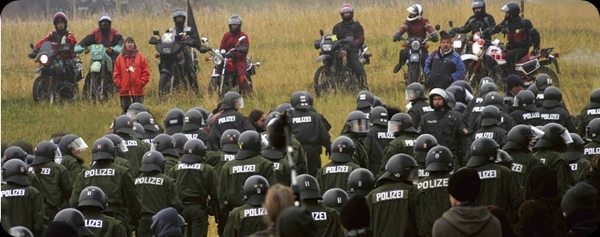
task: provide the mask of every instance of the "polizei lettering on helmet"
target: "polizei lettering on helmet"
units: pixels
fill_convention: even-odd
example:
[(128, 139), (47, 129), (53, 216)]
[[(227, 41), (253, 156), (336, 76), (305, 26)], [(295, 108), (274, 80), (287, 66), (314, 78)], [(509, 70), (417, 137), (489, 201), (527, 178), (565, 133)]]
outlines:
[(539, 112), (534, 112), (532, 113), (526, 113), (522, 114), (524, 120), (528, 120), (536, 118), (540, 118), (540, 116)]
[(267, 213), (266, 209), (262, 208), (250, 208), (252, 209), (248, 209), (244, 210), (244, 217), (250, 217), (263, 216), (267, 214)]
[(164, 179), (159, 177), (140, 177), (135, 179), (135, 185), (142, 184), (146, 184), (162, 186), (164, 182)]
[(230, 161), (235, 159), (236, 155), (230, 154), (224, 154), (223, 159), (225, 161)]
[(486, 132), (482, 133), (476, 133), (475, 135), (475, 139), (482, 138), (482, 137), (491, 138), (493, 139), (494, 137), (494, 132)]
[(236, 121), (236, 117), (234, 116), (228, 116), (220, 118), (218, 120), (219, 125), (220, 124), (234, 122)]
[(404, 196), (405, 190), (391, 190), (393, 191), (388, 191), (384, 192), (376, 193), (376, 201), (374, 202), (386, 201), (391, 200), (402, 199), (406, 199), (405, 194)]
[(91, 170), (84, 171), (84, 176), (85, 178), (99, 176), (114, 176), (115, 174), (115, 169), (89, 169)]
[(243, 173), (256, 172), (256, 165), (240, 165), (238, 166), (233, 166), (232, 169), (232, 173)]
[(349, 173), (349, 167), (347, 166), (328, 166), (330, 167), (326, 167), (325, 173), (327, 174), (330, 173)]
[(496, 170), (485, 170), (483, 171), (478, 171), (478, 173), (480, 177), (480, 179), (493, 179), (498, 178), (498, 174), (497, 176), (498, 171)]
[(595, 155), (600, 154), (600, 147), (597, 147), (593, 148), (584, 148), (584, 155)]
[(102, 228), (103, 226), (103, 220), (87, 219), (85, 219), (85, 226), (89, 228), (89, 227), (94, 228)]
[(560, 114), (541, 114), (541, 118), (545, 120), (560, 120)]
[(390, 133), (382, 132), (378, 132), (377, 134), (377, 138), (380, 139), (393, 139), (395, 138), (394, 134)]
[(435, 188), (448, 187), (449, 178), (443, 178), (444, 179), (425, 180), (427, 181), (419, 182), (417, 186), (418, 188), (419, 189), (426, 189)]
[(589, 109), (585, 112), (587, 112), (587, 115), (600, 115), (600, 109)]
[(1, 191), (2, 197), (12, 197), (25, 196), (25, 189), (10, 189), (8, 190), (3, 190)]
[(201, 164), (199, 163), (190, 164), (184, 163), (179, 163), (178, 165), (178, 169), (193, 169), (200, 170), (201, 168)]
[(313, 220), (318, 221), (326, 221), (327, 219), (327, 213), (325, 212), (311, 212), (313, 219)]
[(305, 116), (301, 117), (298, 117), (292, 118), (292, 123), (296, 124), (301, 123), (308, 123), (312, 122), (312, 117), (310, 116)]

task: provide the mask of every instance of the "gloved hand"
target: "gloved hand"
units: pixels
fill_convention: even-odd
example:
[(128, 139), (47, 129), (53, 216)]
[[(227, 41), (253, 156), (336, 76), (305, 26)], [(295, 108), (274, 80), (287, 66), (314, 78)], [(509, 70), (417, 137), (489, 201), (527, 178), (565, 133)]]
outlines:
[(457, 34), (455, 33), (460, 29), (456, 27), (453, 28), (447, 32), (451, 35)]
[(401, 40), (401, 35), (397, 33), (393, 36), (393, 42), (396, 42)]
[(507, 27), (503, 27), (502, 29), (501, 27), (501, 33), (504, 34), (508, 33), (508, 28)]
[(113, 53), (113, 49), (111, 48), (107, 48), (106, 51), (108, 54), (112, 54)]
[(29, 58), (31, 59), (35, 59), (37, 55), (37, 53), (36, 52), (32, 50), (28, 55)]
[(531, 53), (533, 55), (538, 55), (540, 53), (540, 49), (538, 48), (534, 48)]

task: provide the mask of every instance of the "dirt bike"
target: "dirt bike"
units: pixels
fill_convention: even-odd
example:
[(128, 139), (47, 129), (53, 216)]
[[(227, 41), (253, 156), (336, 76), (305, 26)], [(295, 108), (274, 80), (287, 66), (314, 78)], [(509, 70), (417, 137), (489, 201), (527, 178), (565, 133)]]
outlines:
[[(79, 93), (78, 88), (78, 83), (82, 78), (82, 74), (83, 68), (81, 64), (81, 60), (77, 57), (73, 60), (72, 64), (63, 58), (70, 57), (70, 44), (62, 44), (55, 52), (52, 48), (52, 42), (48, 41), (42, 44), (36, 55), (32, 54), (28, 55), (40, 66), (33, 71), (40, 74), (34, 81), (32, 91), (33, 100), (37, 103), (43, 100), (47, 100), (52, 104), (56, 104), (59, 99), (68, 100), (73, 100), (77, 98)], [(30, 48), (34, 50), (34, 45), (30, 43)]]
[(93, 101), (106, 101), (110, 95), (116, 91), (116, 87), (113, 80), (113, 62), (109, 54), (114, 51), (117, 54), (121, 52), (121, 46), (120, 45), (113, 47), (106, 47), (101, 44), (93, 44), (85, 48), (80, 45), (76, 45), (74, 48), (74, 52), (78, 54), (83, 53), (91, 55), (90, 60), (90, 68), (88, 73), (85, 78), (83, 93), (83, 96)]
[[(424, 73), (422, 73), (422, 67), (421, 63), (422, 57), (421, 53), (423, 49), (427, 50), (430, 46), (426, 43), (432, 38), (428, 37), (423, 39), (411, 37), (406, 39), (400, 37), (400, 41), (405, 41), (402, 45), (403, 48), (407, 48), (408, 46), (408, 57), (406, 60), (407, 69), (406, 72), (403, 68), (405, 84), (407, 86), (412, 83), (417, 82), (424, 84), (426, 79)], [(440, 25), (436, 25), (435, 27), (436, 31), (440, 29)]]
[[(212, 61), (213, 65), (213, 72), (209, 81), (208, 92), (211, 93), (216, 92), (219, 97), (223, 97), (228, 91), (233, 91), (241, 93), (238, 83), (238, 76), (235, 63), (235, 52), (247, 52), (248, 49), (244, 46), (239, 45), (242, 41), (246, 39), (246, 35), (239, 38), (235, 47), (226, 52), (224, 49), (219, 49), (213, 48), (208, 44), (208, 40), (205, 36), (201, 38), (201, 42), (206, 44), (200, 47), (200, 53), (205, 53), (209, 52), (213, 57), (206, 57), (205, 61)], [(252, 76), (256, 74), (256, 67), (258, 67), (262, 64), (259, 62), (253, 63), (250, 57), (246, 57), (247, 68), (246, 69), (246, 78), (252, 93), (253, 87)]]
[[(322, 62), (325, 64), (316, 70), (314, 78), (314, 88), (317, 97), (320, 97), (332, 89), (335, 93), (339, 88), (350, 91), (365, 90), (369, 90), (368, 87), (366, 77), (357, 77), (348, 65), (345, 59), (346, 53), (345, 46), (353, 42), (353, 37), (349, 36), (344, 39), (338, 40), (336, 35), (332, 34), (325, 35), (322, 29), (320, 31), (321, 39), (314, 41), (314, 45), (315, 49), (320, 50), (319, 55), (315, 62)], [(370, 60), (371, 54), (367, 54), (368, 49), (368, 45), (363, 45), (358, 55), (361, 66), (370, 64)]]

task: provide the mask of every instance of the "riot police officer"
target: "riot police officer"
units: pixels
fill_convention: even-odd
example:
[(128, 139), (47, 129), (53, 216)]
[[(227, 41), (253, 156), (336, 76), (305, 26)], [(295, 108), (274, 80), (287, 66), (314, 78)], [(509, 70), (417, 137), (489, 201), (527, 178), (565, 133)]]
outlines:
[[(418, 166), (414, 158), (406, 154), (396, 154), (389, 159), (385, 167), (385, 172), (377, 181), (376, 186), (365, 198), (370, 211), (371, 221), (370, 226), (373, 231), (373, 236), (394, 236), (400, 234), (404, 236), (424, 236), (420, 227), (422, 220), (424, 204), (423, 195), (413, 184), (414, 173)], [(397, 210), (392, 213), (388, 210)], [(394, 224), (394, 228), (389, 227)]]
[(377, 170), (378, 174), (378, 177), (382, 175), (385, 170), (385, 165), (388, 162), (389, 158), (396, 154), (400, 154), (400, 153), (412, 155), (414, 151), (413, 147), (417, 138), (419, 135), (414, 127), (412, 123), (413, 121), (409, 115), (404, 113), (398, 113), (391, 118), (388, 122), (388, 134), (393, 134), (395, 138), (384, 149), (384, 154), (383, 159), (380, 166)]
[(42, 236), (48, 219), (46, 215), (46, 208), (44, 202), (44, 195), (32, 186), (27, 174), (27, 164), (23, 161), (19, 159), (12, 159), (6, 161), (2, 168), (2, 180), (6, 183), (1, 186), (2, 194), (2, 210), (3, 214), (2, 223), (10, 221), (10, 226), (24, 226), (37, 236)]
[(430, 105), (427, 101), (427, 97), (425, 96), (423, 87), (419, 82), (415, 82), (410, 84), (406, 88), (406, 95), (405, 99), (411, 102), (406, 106), (408, 110), (407, 114), (409, 114), (412, 119), (412, 123), (415, 129), (418, 127), (420, 121), (422, 116), (427, 113), (434, 111)]
[(448, 190), (447, 190), (449, 179), (454, 168), (454, 157), (450, 150), (443, 146), (436, 146), (429, 150), (426, 156), (426, 170), (429, 174), (429, 175), (420, 179), (417, 184), (417, 188), (423, 192), (423, 197), (424, 203), (427, 207), (428, 212), (423, 219), (421, 225), (425, 232), (430, 233), (432, 230), (434, 221), (441, 217), (444, 212), (452, 207), (448, 198)]
[(525, 124), (534, 126), (538, 126), (541, 123), (540, 118), (540, 114), (538, 110), (535, 105), (535, 97), (534, 93), (528, 90), (521, 90), (515, 97), (513, 106), (514, 110), (509, 114), (515, 119), (515, 124)]
[(232, 210), (229, 214), (226, 228), (222, 236), (227, 237), (248, 236), (258, 231), (266, 229), (267, 227), (263, 220), (267, 213), (265, 208), (261, 206), (264, 203), (267, 192), (270, 187), (269, 182), (263, 177), (259, 175), (252, 175), (245, 180), (242, 191), (245, 200), (245, 204)]
[(56, 163), (54, 160), (61, 157), (59, 148), (54, 143), (47, 141), (42, 141), (36, 145), (34, 151), (35, 157), (33, 161), (30, 165), (33, 169), (36, 175), (32, 181), (32, 186), (39, 190), (45, 198), (46, 212), (48, 218), (53, 218), (56, 213), (67, 206), (67, 202), (71, 196), (71, 192), (73, 187), (73, 183), (66, 168), (62, 165)]
[(352, 171), (361, 167), (351, 161), (356, 150), (356, 147), (351, 139), (345, 136), (340, 136), (333, 141), (331, 148), (331, 154), (330, 156), (331, 162), (322, 167), (317, 173), (316, 177), (322, 192), (324, 192), (332, 188), (337, 188), (345, 186), (349, 176)]
[(473, 98), (472, 94), (469, 92), (464, 88), (458, 85), (452, 85), (445, 89), (447, 93), (449, 93), (453, 94), (457, 103), (459, 102), (465, 104), (463, 105), (468, 105), (469, 103)]
[(501, 207), (506, 213), (511, 223), (515, 223), (517, 216), (517, 212), (520, 206), (524, 201), (523, 189), (520, 185), (510, 169), (495, 163), (499, 156), (499, 145), (491, 138), (483, 137), (473, 141), (470, 147), (470, 158), (465, 167), (476, 169), (481, 179), (481, 190), (476, 202), (484, 206), (491, 205), (496, 205)]
[(371, 152), (371, 156), (369, 158), (369, 169), (374, 173), (378, 172), (381, 165), (384, 154), (384, 150), (389, 144), (395, 138), (393, 133), (388, 133), (388, 113), (387, 109), (381, 106), (376, 106), (371, 109), (369, 118), (371, 125), (367, 136), (365, 140), (366, 149), (376, 152)]
[(143, 141), (149, 144), (150, 144), (151, 140), (156, 136), (163, 133), (163, 129), (157, 124), (156, 124), (154, 119), (152, 115), (150, 113), (146, 112), (141, 112), (136, 115), (136, 121), (142, 125), (144, 129), (144, 132), (145, 136)]
[(586, 138), (589, 142), (585, 145), (584, 150), (584, 156), (587, 160), (592, 161), (592, 158), (597, 155), (600, 154), (600, 118), (595, 118), (588, 123), (586, 127)]
[(346, 118), (346, 123), (345, 123), (341, 133), (342, 136), (346, 136), (352, 140), (356, 148), (356, 152), (354, 153), (352, 162), (353, 162), (363, 168), (368, 168), (369, 162), (369, 156), (373, 150), (369, 151), (366, 148), (364, 141), (368, 134), (369, 124), (367, 119), (363, 112), (359, 111), (352, 111)]
[(144, 126), (139, 123), (135, 122), (133, 124), (133, 137), (141, 141), (143, 141), (145, 138), (145, 129), (142, 127)]
[(367, 119), (369, 119), (371, 108), (372, 110), (374, 99), (373, 94), (366, 90), (361, 90), (358, 94), (356, 98), (356, 110), (363, 112), (367, 117)]
[(172, 135), (172, 137), (175, 141), (175, 149), (179, 156), (180, 157), (184, 154), (183, 149), (183, 147), (185, 144), (189, 139), (185, 134), (181, 133), (176, 133)]
[(574, 182), (575, 183), (581, 182), (586, 180), (586, 173), (590, 170), (591, 162), (583, 158), (583, 152), (585, 144), (583, 140), (578, 134), (574, 133), (570, 133), (571, 138), (573, 142), (567, 145), (567, 151), (563, 155), (568, 162), (571, 169)]
[(195, 109), (191, 109), (186, 112), (184, 119), (182, 130), (182, 133), (186, 135), (189, 139), (196, 138), (202, 140), (209, 149), (210, 150), (214, 150), (210, 146), (210, 137), (208, 133), (202, 129), (205, 125), (204, 122), (204, 118), (201, 112)]
[(331, 138), (323, 122), (322, 117), (310, 109), (313, 107), (309, 105), (309, 100), (311, 96), (304, 92), (300, 91), (297, 91), (292, 94), (290, 101), (290, 105), (294, 108), (290, 113), (292, 133), (301, 144), (306, 153), (307, 173), (315, 177), (319, 168), (321, 168), (321, 160), (320, 155), (322, 152), (322, 147), (324, 147), (326, 151), (326, 155), (330, 155)]
[(573, 142), (567, 129), (556, 123), (548, 123), (542, 128), (543, 134), (533, 147), (534, 153), (533, 155), (543, 163), (551, 168), (556, 169), (557, 175), (559, 195), (563, 195), (566, 191), (568, 189), (575, 184), (573, 178), (568, 162), (564, 157), (562, 153), (566, 152), (568, 147), (567, 145)]
[(375, 186), (375, 178), (372, 172), (367, 169), (363, 168), (359, 168), (352, 171), (348, 177), (347, 184), (347, 191), (350, 199), (351, 198), (356, 195), (365, 197)]
[[(296, 139), (295, 135), (291, 134), (292, 146), (293, 150), (291, 155), (295, 168), (299, 174), (303, 174), (307, 173), (306, 166), (307, 161), (306, 157), (306, 153), (301, 143)], [(263, 137), (269, 141), (270, 141), (269, 134), (273, 128), (274, 130), (277, 119), (282, 114), (276, 111), (273, 111), (267, 115), (266, 121), (267, 127), (267, 131), (264, 132)], [(283, 152), (284, 157), (287, 157), (287, 150), (285, 148)], [(278, 180), (279, 183), (282, 183), (282, 180)]]
[(198, 106), (196, 107), (191, 108), (194, 109), (198, 111), (202, 114), (202, 120), (201, 124), (202, 124), (200, 128), (203, 130), (205, 129), (208, 124), (208, 120), (209, 112), (203, 107)]
[[(95, 186), (89, 186), (82, 190), (79, 196), (77, 208), (83, 215), (85, 219), (86, 227), (90, 229), (94, 234), (94, 236), (105, 236), (126, 237), (127, 235), (125, 228), (122, 222), (112, 217), (106, 215), (102, 213), (106, 208), (109, 200), (103, 190)], [(135, 236), (142, 236), (138, 231)]]
[(225, 94), (223, 101), (219, 109), (221, 113), (212, 118), (214, 120), (214, 124), (212, 126), (210, 134), (211, 140), (211, 150), (217, 150), (219, 146), (213, 146), (220, 143), (219, 141), (224, 131), (228, 129), (233, 129), (237, 130), (241, 133), (248, 130), (256, 130), (252, 124), (247, 117), (237, 111), (244, 107), (244, 103), (243, 99), (239, 93), (230, 91)]
[[(486, 94), (484, 101), (484, 106), (492, 105), (497, 107), (500, 111), (501, 115), (500, 123), (497, 125), (501, 128), (507, 131), (514, 127), (515, 123), (514, 119), (507, 113), (508, 107), (503, 103), (503, 99), (501, 95), (497, 92), (493, 91)], [(476, 119), (474, 127), (475, 131), (479, 130), (481, 127), (481, 115)]]
[(342, 231), (339, 214), (335, 209), (324, 206), (320, 201), (322, 198), (320, 186), (315, 178), (307, 174), (303, 174), (298, 176), (297, 175), (298, 190), (300, 197), (301, 205), (311, 212), (313, 219), (316, 223), (318, 236), (329, 237), (336, 237), (341, 235)]
[(502, 115), (500, 111), (496, 106), (492, 105), (487, 105), (482, 111), (480, 116), (481, 118), (481, 128), (473, 133), (472, 141), (479, 139), (477, 138), (485, 137), (492, 138), (499, 146), (503, 146), (507, 141), (507, 131), (502, 128), (498, 126), (502, 120)]
[[(146, 152), (150, 150), (150, 144), (141, 141), (137, 139), (132, 136), (133, 132), (133, 122), (130, 117), (125, 115), (121, 115), (116, 118), (113, 123), (113, 133), (119, 136), (124, 140), (127, 147), (128, 151), (122, 154), (124, 158), (128, 160), (131, 167), (131, 171), (134, 177), (139, 177), (139, 169), (141, 165), (141, 161), (140, 157)], [(140, 115), (138, 114), (137, 119)]]
[(120, 137), (119, 135), (115, 134), (106, 134), (103, 138), (107, 138), (112, 141), (115, 149), (115, 155), (114, 164), (119, 165), (127, 169), (128, 169), (128, 174), (129, 172), (133, 179), (134, 177), (135, 179), (134, 174), (132, 170), (131, 165), (128, 160), (124, 158), (125, 154), (129, 151), (127, 146), (125, 140)]
[(141, 207), (139, 224), (136, 232), (136, 236), (145, 236), (152, 237), (150, 226), (152, 222), (152, 216), (162, 209), (169, 207), (175, 208), (179, 213), (183, 213), (183, 206), (178, 195), (178, 190), (174, 179), (162, 173), (166, 168), (166, 164), (165, 159), (161, 153), (157, 151), (149, 151), (142, 157), (142, 165), (140, 168), (141, 176), (135, 179), (135, 183), (140, 201)]
[(72, 226), (77, 233), (78, 236), (94, 236), (94, 234), (86, 225), (85, 218), (82, 213), (78, 210), (74, 208), (66, 208), (57, 213), (52, 222), (64, 222)]
[[(271, 143), (267, 142), (267, 144), (261, 152), (261, 156), (265, 158), (273, 163), (276, 179), (278, 184), (281, 184), (287, 186), (291, 186), (291, 172), (290, 165), (288, 159), (285, 159), (286, 154), (284, 148), (277, 149), (273, 147)], [(263, 138), (266, 139), (268, 138)]]
[(221, 169), (224, 164), (229, 161), (234, 160), (236, 156), (239, 149), (238, 142), (240, 132), (234, 129), (227, 129), (222, 135), (220, 141), (220, 149), (216, 151), (209, 151), (206, 155), (205, 159), (205, 163), (214, 167), (215, 172), (218, 178), (220, 174)]
[(570, 132), (576, 132), (576, 128), (572, 121), (571, 116), (568, 110), (561, 106), (562, 100), (562, 92), (558, 88), (553, 86), (548, 86), (544, 92), (544, 98), (543, 102), (542, 107), (537, 107), (540, 114), (540, 125), (545, 125), (549, 123), (557, 123), (561, 125), (566, 128)]
[[(82, 172), (77, 176), (73, 185), (73, 190), (69, 204), (72, 208), (78, 206), (78, 196), (85, 187), (92, 186), (96, 186), (106, 192), (108, 199), (108, 207), (104, 210), (104, 214), (115, 218), (124, 224), (128, 237), (138, 224), (140, 205), (133, 179), (126, 169), (121, 166), (114, 164), (115, 150), (113, 142), (107, 138), (100, 138), (95, 141), (92, 147), (92, 159), (94, 162), (89, 169)], [(127, 115), (122, 115), (129, 119)]]
[(341, 210), (342, 208), (346, 203), (349, 199), (347, 192), (340, 188), (330, 188), (325, 192), (323, 193), (322, 200), (323, 205), (327, 207), (335, 209), (337, 212), (341, 214)]
[(152, 144), (155, 150), (161, 153), (164, 157), (165, 161), (165, 165), (164, 170), (168, 170), (179, 162), (180, 158), (179, 155), (175, 149), (175, 141), (171, 135), (165, 134), (160, 134), (154, 138)]
[(533, 139), (538, 136), (541, 136), (537, 128), (529, 125), (519, 124), (512, 128), (508, 133), (507, 142), (502, 148), (505, 151), (513, 158), (511, 169), (518, 182), (521, 187), (526, 187), (525, 183), (532, 169), (543, 164), (540, 160), (534, 157), (531, 152), (532, 144)]
[(136, 115), (142, 112), (147, 112), (147, 108), (143, 104), (138, 102), (133, 102), (135, 103), (130, 104), (128, 108), (127, 109), (126, 115), (128, 115), (132, 120), (136, 121), (137, 120)]
[(68, 134), (62, 137), (58, 145), (60, 151), (62, 156), (61, 158), (56, 158), (55, 162), (66, 167), (69, 174), (70, 179), (73, 180), (79, 172), (83, 169), (82, 165), (84, 160), (78, 156), (80, 152), (85, 150), (89, 147), (82, 138), (76, 135), (72, 134)]
[(547, 88), (551, 86), (553, 86), (552, 80), (548, 75), (544, 73), (540, 73), (535, 78), (533, 86), (535, 87), (536, 91), (536, 101), (535, 103), (537, 108), (541, 108), (543, 106), (543, 102), (546, 100), (544, 93)]
[(596, 118), (600, 118), (600, 87), (592, 91), (590, 95), (590, 101), (588, 105), (583, 108), (580, 114), (579, 118), (579, 122), (577, 126), (577, 132), (583, 137), (585, 137), (585, 129), (588, 124), (591, 120)]
[(168, 111), (165, 116), (163, 123), (165, 127), (165, 133), (169, 135), (176, 133), (182, 132), (183, 125), (184, 123), (185, 114), (182, 109), (177, 108), (173, 108)]
[[(27, 162), (27, 157), (29, 156), (26, 151), (21, 148), (22, 147), (14, 146), (9, 146), (4, 152), (4, 154), (2, 158), (2, 166), (8, 161), (12, 159), (18, 159), (24, 162)], [(32, 182), (35, 176), (35, 172), (26, 172), (26, 174), (29, 178), (29, 181)], [(29, 170), (33, 171), (33, 170), (32, 166), (25, 170)]]
[[(416, 172), (418, 178), (415, 178), (415, 180), (421, 179), (421, 178), (429, 176), (429, 172), (425, 171), (427, 166), (426, 161), (427, 154), (429, 150), (438, 145), (437, 139), (429, 134), (423, 134), (418, 136), (414, 143), (413, 150), (414, 154), (414, 158), (417, 162), (418, 166), (418, 172)], [(455, 167), (457, 167), (457, 162), (459, 161), (455, 160)]]
[[(209, 203), (217, 202), (217, 177), (213, 167), (203, 162), (208, 148), (200, 139), (189, 139), (184, 146), (184, 154), (179, 162), (168, 171), (167, 175), (175, 179), (176, 187), (178, 191), (178, 195), (184, 207), (182, 215), (188, 224), (186, 232), (188, 236), (206, 236), (208, 229), (208, 214)], [(209, 195), (211, 200), (208, 199)]]
[[(477, 118), (481, 113), (481, 112), (485, 106), (484, 103), (485, 96), (490, 92), (494, 91), (497, 92), (497, 86), (493, 83), (485, 83), (481, 82), (484, 84), (480, 84), (479, 92), (479, 97), (475, 98), (475, 99), (470, 101), (464, 113), (464, 121), (467, 126), (470, 133), (475, 132), (475, 122)], [(482, 80), (487, 78), (483, 77)]]

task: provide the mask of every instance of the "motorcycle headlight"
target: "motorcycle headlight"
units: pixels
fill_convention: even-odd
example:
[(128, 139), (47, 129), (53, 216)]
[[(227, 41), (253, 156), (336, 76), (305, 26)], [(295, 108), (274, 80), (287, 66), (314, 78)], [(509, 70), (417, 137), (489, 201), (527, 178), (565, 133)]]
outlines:
[(419, 50), (420, 46), (420, 43), (419, 42), (415, 40), (415, 42), (414, 40), (411, 44), (411, 48), (414, 50)]
[(323, 51), (327, 51), (325, 52), (331, 51), (332, 47), (332, 45), (330, 44), (323, 44), (322, 47)]
[(213, 61), (214, 65), (219, 65), (223, 63), (223, 56), (218, 54), (215, 54), (213, 57)]
[(163, 48), (162, 51), (164, 53), (168, 53), (166, 54), (171, 53), (171, 48)]
[(48, 56), (46, 54), (42, 54), (39, 59), (39, 60), (42, 64), (46, 64), (49, 60)]

